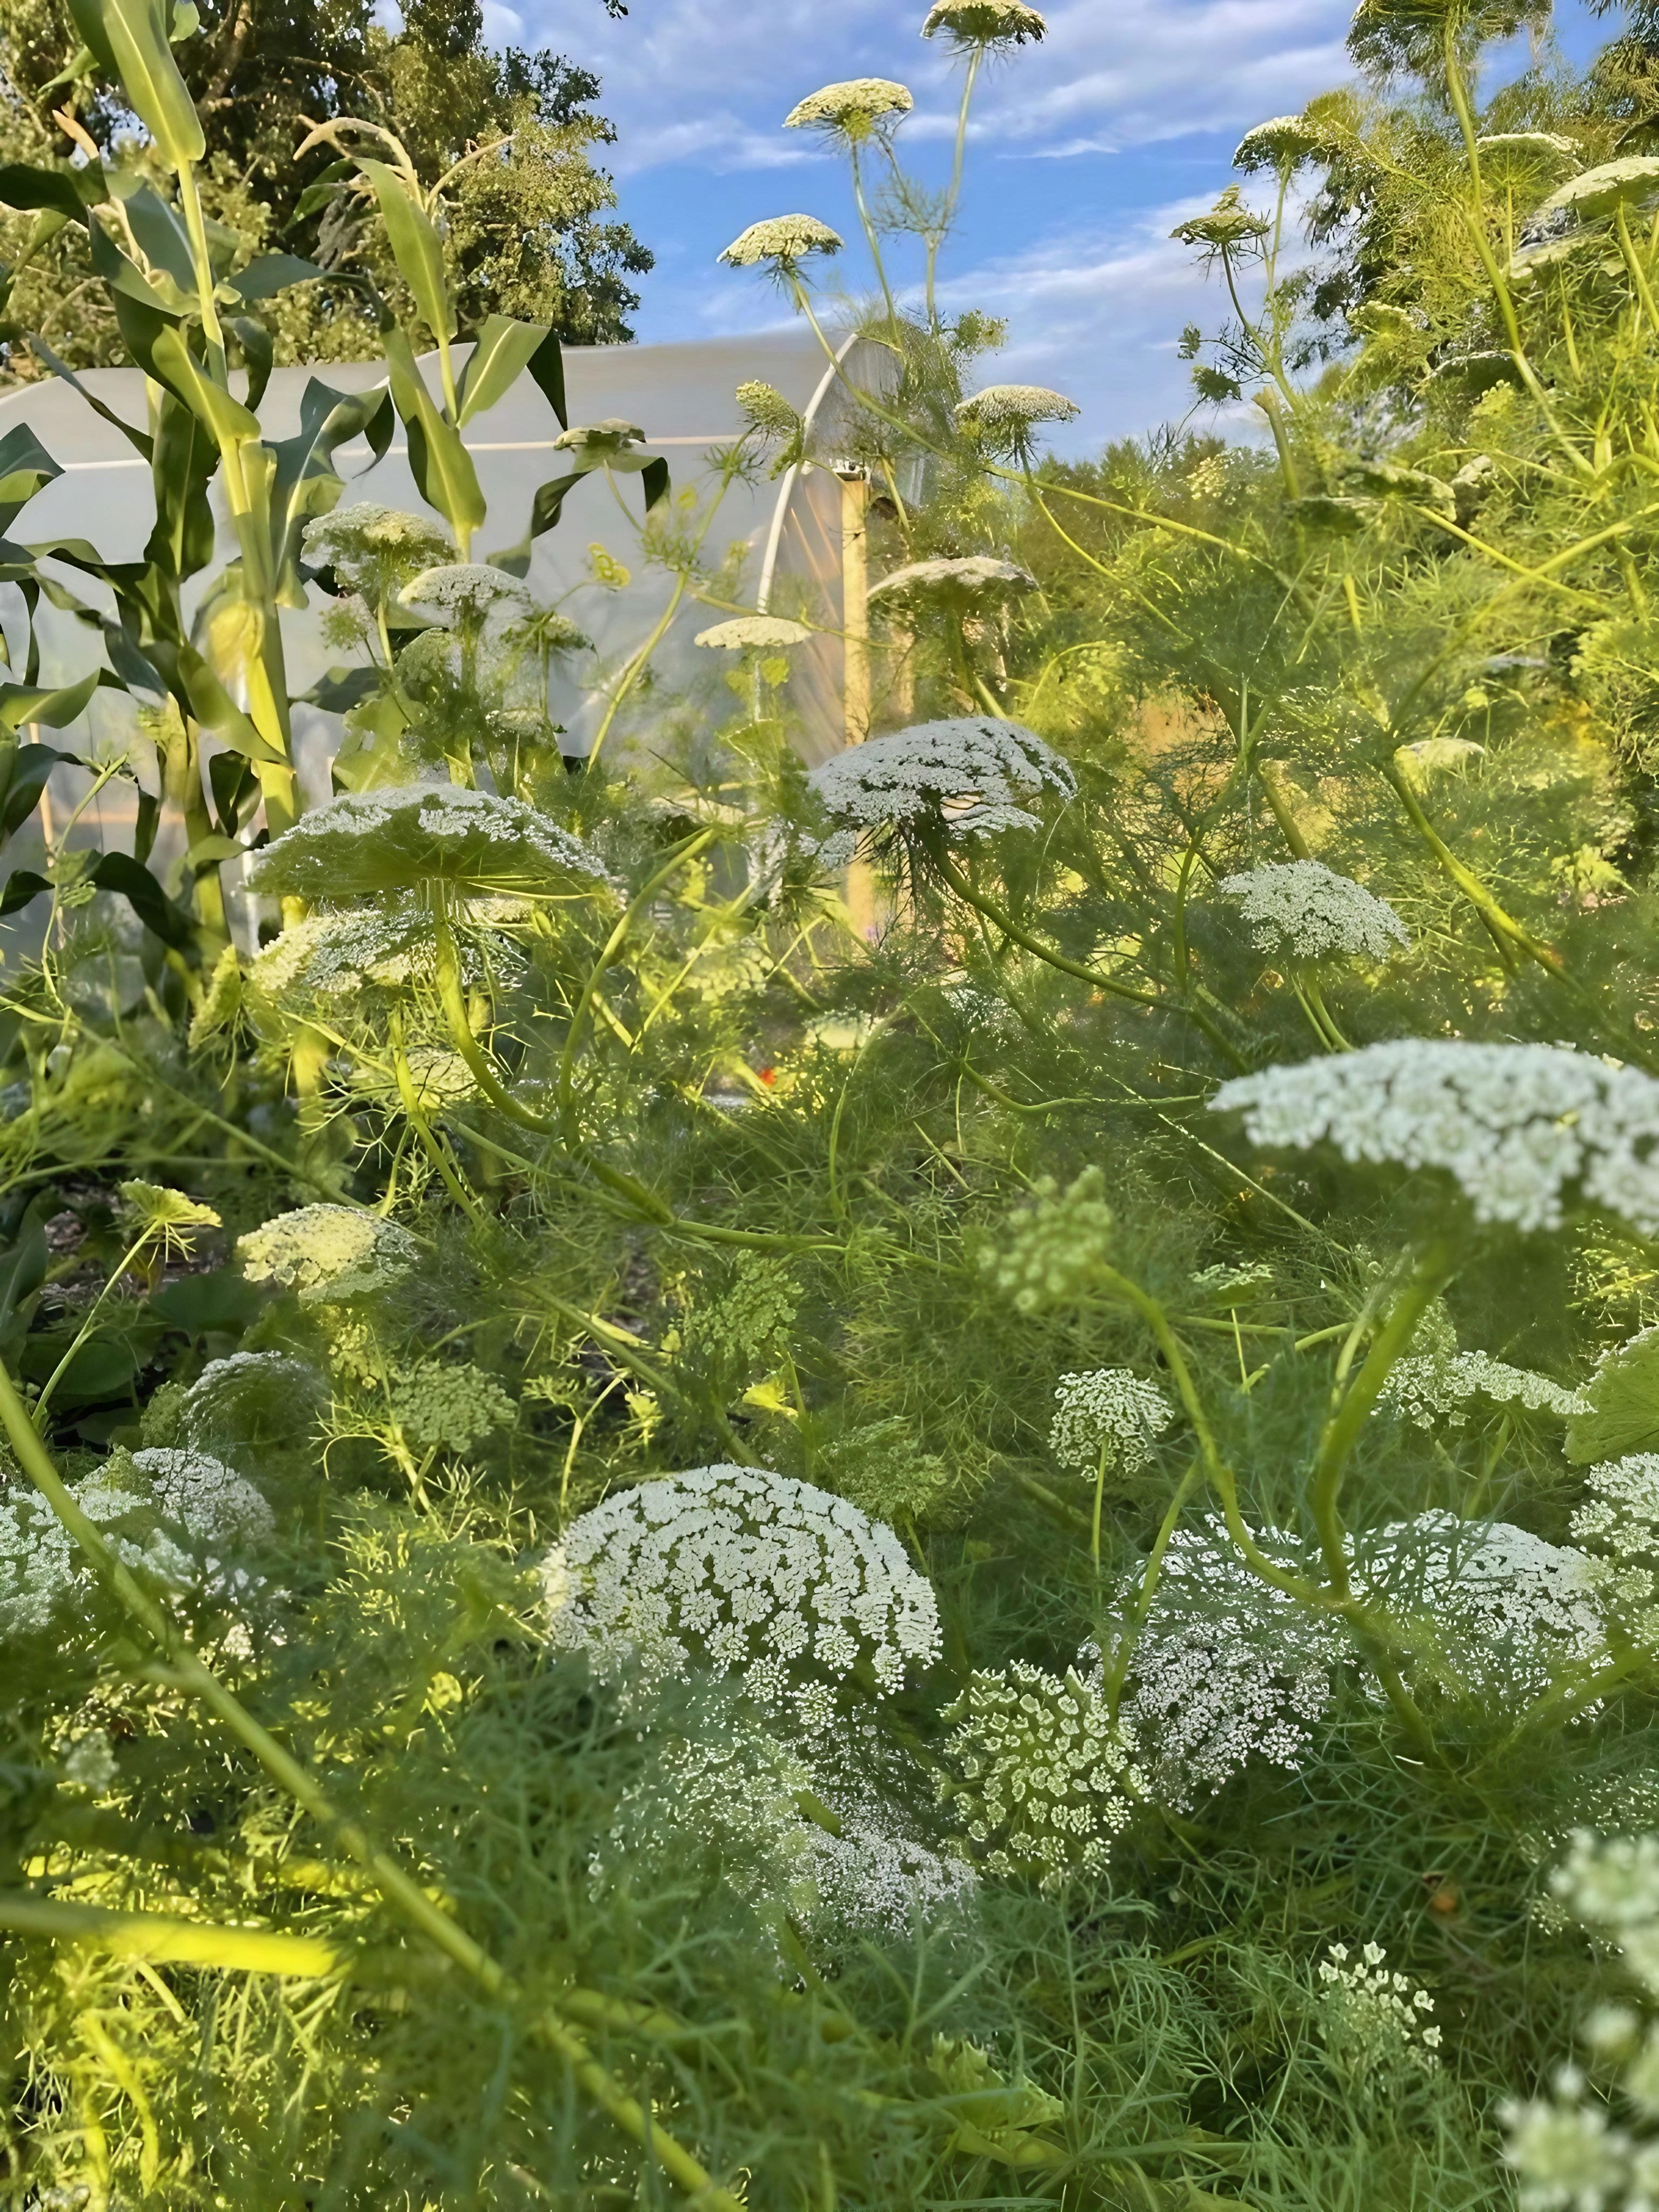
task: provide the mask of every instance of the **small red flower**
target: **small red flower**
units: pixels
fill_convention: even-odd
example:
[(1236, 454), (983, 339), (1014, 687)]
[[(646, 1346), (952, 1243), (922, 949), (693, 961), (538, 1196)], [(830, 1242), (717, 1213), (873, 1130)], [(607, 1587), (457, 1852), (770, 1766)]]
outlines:
[(775, 1071), (774, 1066), (769, 1064), (757, 1070), (758, 1080), (769, 1086), (775, 1083)]

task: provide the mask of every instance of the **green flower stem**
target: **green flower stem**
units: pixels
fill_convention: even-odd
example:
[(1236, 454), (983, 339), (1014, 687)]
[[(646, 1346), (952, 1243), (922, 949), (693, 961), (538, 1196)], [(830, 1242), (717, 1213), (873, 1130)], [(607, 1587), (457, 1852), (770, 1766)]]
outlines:
[(70, 1346), (59, 1360), (39, 1395), (32, 1417), (37, 1432), (43, 1431), (46, 1413), (56, 1388), (92, 1331), (96, 1316), (119, 1281), (157, 1233), (155, 1225), (148, 1223), (118, 1264), (87, 1312)]
[(979, 892), (940, 848), (929, 857), (943, 881), (966, 904), (985, 916), (1008, 938), (1048, 964), (1106, 993), (1145, 1006), (1159, 1007), (1182, 1013), (1198, 1027), (1234, 1066), (1243, 1070), (1249, 1066), (1243, 1056), (1204, 1011), (1188, 1000), (1173, 1000), (1164, 994), (1139, 988), (1068, 957), (1023, 929), (1000, 905)]
[(1109, 1668), (1106, 1664), (1103, 1648), (1103, 1669), (1109, 1718), (1116, 1723), (1123, 1685), (1151, 1609), (1165, 1552), (1179, 1522), (1182, 1510), (1204, 1469), (1200, 1458), (1190, 1463), (1164, 1514), (1145, 1569), (1134, 1605), (1115, 1647)]
[(113, 1910), (15, 1892), (0, 1892), (0, 1929), (114, 1956), (224, 1971), (325, 1978), (351, 1972), (354, 1955), (319, 1939), (240, 1927), (228, 1927), (167, 1914)]
[(1450, 1241), (1440, 1238), (1422, 1252), (1410, 1278), (1375, 1336), (1358, 1374), (1342, 1393), (1323, 1431), (1315, 1467), (1311, 1504), (1331, 1589), (1344, 1601), (1351, 1595), (1345, 1532), (1340, 1512), (1340, 1490), (1349, 1457), (1391, 1370), (1406, 1350), (1421, 1317), (1455, 1271)]
[(1492, 934), (1554, 975), (1564, 975), (1565, 964), (1560, 953), (1538, 939), (1510, 916), (1476, 875), (1462, 862), (1437, 831), (1395, 757), (1380, 764), (1379, 772), (1394, 789), (1411, 823), (1449, 878), (1460, 890)]
[[(309, 1771), (264, 1729), (192, 1650), (172, 1619), (124, 1566), (69, 1492), (35, 1431), (8, 1370), (0, 1364), (0, 1420), (19, 1463), (86, 1556), (95, 1573), (165, 1656), (173, 1681), (215, 1716), (282, 1790), (367, 1874), (391, 1909), (495, 1999), (509, 2006), (524, 2003), (524, 1994), (495, 1959), (435, 1902), (394, 1856), (340, 1812)], [(566, 2063), (584, 2093), (659, 2165), (678, 2188), (708, 2212), (741, 2212), (739, 2200), (717, 2185), (694, 2156), (654, 2121), (611, 2075), (594, 2060), (581, 2036), (550, 2006), (535, 2014), (532, 2033)]]

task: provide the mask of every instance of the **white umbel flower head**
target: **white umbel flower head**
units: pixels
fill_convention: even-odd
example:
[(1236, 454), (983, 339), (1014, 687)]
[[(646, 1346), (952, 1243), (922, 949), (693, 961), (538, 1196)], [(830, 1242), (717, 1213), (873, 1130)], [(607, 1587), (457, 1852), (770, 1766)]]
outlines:
[(1592, 1468), (1586, 1477), (1586, 1495), (1572, 1516), (1570, 1531), (1576, 1542), (1592, 1552), (1592, 1583), (1601, 1601), (1638, 1644), (1649, 1649), (1659, 1648), (1659, 1455), (1639, 1452)]
[(1257, 949), (1303, 960), (1320, 960), (1340, 953), (1379, 960), (1410, 943), (1409, 933), (1392, 907), (1353, 879), (1310, 859), (1264, 866), (1221, 878), (1217, 889), (1240, 906)]
[(197, 1540), (243, 1549), (269, 1541), (275, 1531), (275, 1521), (266, 1498), (251, 1482), (218, 1459), (197, 1451), (151, 1447), (131, 1455), (132, 1463), (152, 1485), (163, 1511)]
[(1466, 1425), (1472, 1401), (1480, 1397), (1567, 1419), (1580, 1407), (1579, 1394), (1534, 1370), (1521, 1369), (1483, 1352), (1431, 1351), (1409, 1353), (1393, 1366), (1373, 1413), (1397, 1412), (1417, 1426), (1429, 1431), (1442, 1419), (1453, 1428)]
[(988, 49), (1040, 41), (1047, 31), (1046, 19), (1039, 11), (1018, 0), (934, 0), (923, 23), (921, 36), (931, 39), (943, 31), (957, 50)]
[(1109, 1862), (1111, 1844), (1146, 1790), (1124, 1733), (1112, 1722), (1103, 1695), (1072, 1669), (1062, 1680), (1023, 1662), (1002, 1673), (975, 1673), (965, 1690), (940, 1716), (956, 1726), (945, 1748), (952, 1775), (939, 1781), (940, 1797), (952, 1804), (970, 1842), (990, 1871), (1003, 1875), (1035, 1875), (1044, 1889), (1056, 1888), (1073, 1869), (1099, 1873)]
[(1476, 1218), (1532, 1231), (1558, 1227), (1569, 1194), (1576, 1192), (1650, 1236), (1659, 1231), (1659, 1080), (1562, 1047), (1405, 1039), (1297, 1066), (1274, 1067), (1224, 1084), (1211, 1103), (1217, 1110), (1243, 1110), (1249, 1134), (1257, 1144), (1307, 1149), (1328, 1140), (1348, 1160), (1443, 1170), (1470, 1199)]
[(891, 1530), (830, 1493), (767, 1470), (716, 1464), (622, 1490), (575, 1521), (544, 1565), (555, 1644), (590, 1653), (601, 1666), (632, 1662), (659, 1677), (701, 1659), (720, 1676), (738, 1670), (745, 1690), (774, 1708), (793, 1694), (799, 1717), (812, 1729), (830, 1723), (835, 1687), (862, 1664), (890, 1693), (936, 1656), (940, 1643), (936, 1596)]
[(1158, 1389), (1125, 1368), (1062, 1374), (1054, 1391), (1056, 1409), (1051, 1426), (1050, 1444), (1055, 1456), (1062, 1464), (1091, 1472), (1102, 1463), (1133, 1474), (1150, 1462), (1154, 1441), (1175, 1418), (1175, 1409)]
[(1326, 132), (1301, 114), (1273, 118), (1247, 131), (1233, 154), (1232, 165), (1249, 173), (1266, 168), (1288, 173), (1328, 149), (1330, 142)]
[(985, 599), (1006, 597), (1036, 588), (1036, 579), (1018, 563), (984, 556), (933, 558), (906, 565), (881, 579), (867, 593), (868, 601), (902, 600), (934, 596), (948, 603), (974, 605)]
[(256, 888), (330, 902), (444, 879), (475, 891), (586, 895), (611, 886), (604, 864), (588, 847), (546, 817), (517, 799), (447, 783), (428, 782), (340, 795), (307, 813), (259, 855), (252, 878)]
[(555, 449), (574, 453), (583, 467), (598, 467), (623, 457), (631, 457), (630, 448), (645, 441), (645, 431), (623, 418), (607, 418), (590, 425), (575, 425), (562, 432), (553, 441)]
[(399, 597), (404, 607), (432, 615), (448, 624), (457, 620), (482, 621), (504, 608), (518, 613), (530, 605), (530, 594), (525, 583), (489, 565), (474, 562), (449, 562), (422, 570), (404, 586)]
[(338, 1206), (316, 1203), (276, 1217), (240, 1239), (235, 1250), (243, 1274), (252, 1282), (270, 1282), (295, 1291), (304, 1303), (330, 1303), (388, 1288), (406, 1279), (419, 1265), (420, 1249), (408, 1232), (377, 1214)]
[(1036, 827), (1036, 819), (1019, 802), (1049, 789), (1069, 799), (1078, 788), (1069, 764), (1034, 733), (1014, 722), (989, 718), (958, 717), (917, 726), (851, 748), (811, 771), (809, 784), (843, 834), (821, 848), (822, 856), (834, 866), (871, 832), (975, 836), (1011, 827)]
[(952, 411), (959, 428), (992, 450), (1022, 457), (1031, 452), (1036, 427), (1046, 422), (1064, 422), (1075, 419), (1081, 411), (1076, 402), (1046, 387), (1010, 383), (989, 386), (957, 403)]
[(749, 226), (718, 256), (719, 260), (734, 267), (757, 266), (769, 263), (784, 273), (792, 273), (811, 255), (831, 255), (841, 250), (844, 241), (830, 226), (810, 216), (796, 214), (763, 220)]
[(869, 137), (877, 127), (911, 112), (915, 104), (908, 88), (896, 82), (875, 78), (862, 78), (828, 85), (799, 102), (784, 118), (784, 128), (815, 128), (858, 142)]
[(1326, 2038), (1334, 2054), (1347, 2069), (1361, 2075), (1404, 2064), (1428, 2069), (1437, 2064), (1442, 2030), (1432, 2023), (1433, 2001), (1425, 1989), (1413, 1985), (1407, 1975), (1387, 1966), (1385, 1950), (1369, 1942), (1356, 1956), (1342, 1943), (1333, 1943), (1319, 1967)]
[(813, 634), (808, 625), (787, 617), (756, 614), (735, 617), (714, 625), (696, 635), (694, 641), (697, 647), (729, 651), (756, 649), (780, 650), (806, 642)]

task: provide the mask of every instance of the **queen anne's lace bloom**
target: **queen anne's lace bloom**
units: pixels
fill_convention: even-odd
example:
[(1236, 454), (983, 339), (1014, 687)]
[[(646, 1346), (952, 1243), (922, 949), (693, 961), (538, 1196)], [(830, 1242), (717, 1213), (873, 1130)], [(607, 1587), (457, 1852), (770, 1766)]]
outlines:
[(471, 1363), (428, 1359), (397, 1371), (392, 1381), (390, 1414), (417, 1450), (441, 1448), (464, 1453), (491, 1431), (510, 1425), (516, 1418), (516, 1403), (495, 1377)]
[(1407, 1975), (1387, 1967), (1385, 1949), (1372, 1942), (1354, 1957), (1342, 1943), (1332, 1943), (1318, 1970), (1322, 1992), (1326, 2037), (1334, 2054), (1346, 2068), (1362, 2075), (1404, 2063), (1423, 2069), (1435, 2065), (1442, 2032), (1431, 2022), (1434, 2003), (1426, 1989), (1414, 1987)]
[(808, 625), (787, 617), (756, 614), (732, 618), (697, 634), (694, 641), (699, 647), (727, 650), (786, 648), (807, 641), (813, 634)]
[(1221, 1086), (1211, 1104), (1219, 1110), (1243, 1109), (1249, 1136), (1259, 1144), (1305, 1149), (1329, 1140), (1346, 1159), (1445, 1170), (1471, 1200), (1477, 1218), (1535, 1231), (1559, 1226), (1565, 1194), (1574, 1188), (1650, 1236), (1659, 1230), (1659, 1080), (1563, 1048), (1411, 1039), (1235, 1079)]
[(1483, 1352), (1443, 1353), (1431, 1350), (1402, 1357), (1391, 1370), (1373, 1410), (1377, 1414), (1396, 1411), (1420, 1429), (1431, 1430), (1443, 1419), (1451, 1427), (1462, 1427), (1468, 1422), (1470, 1401), (1478, 1397), (1568, 1419), (1579, 1407), (1579, 1395), (1548, 1377), (1498, 1359)]
[(1036, 589), (1036, 580), (1026, 569), (1014, 562), (984, 556), (928, 559), (907, 565), (888, 574), (870, 588), (866, 597), (871, 603), (884, 599), (902, 600), (934, 593), (947, 600), (974, 601)]
[(849, 748), (812, 770), (807, 781), (844, 836), (828, 841), (820, 852), (829, 865), (838, 865), (862, 835), (889, 825), (901, 832), (926, 827), (969, 836), (1012, 826), (1036, 827), (1036, 819), (1018, 803), (1048, 787), (1068, 799), (1076, 793), (1076, 779), (1068, 763), (1038, 737), (1018, 724), (989, 718), (958, 717), (918, 726)]
[(1048, 388), (1020, 384), (1000, 384), (988, 386), (957, 403), (952, 411), (959, 428), (997, 448), (1018, 453), (1028, 450), (1037, 426), (1045, 422), (1064, 422), (1075, 419), (1081, 411), (1076, 402)]
[(1235, 150), (1231, 165), (1248, 173), (1264, 169), (1294, 170), (1327, 149), (1330, 143), (1328, 134), (1302, 114), (1273, 118), (1248, 131)]
[(152, 1486), (164, 1513), (197, 1539), (242, 1549), (268, 1541), (275, 1532), (274, 1518), (265, 1498), (252, 1483), (218, 1459), (196, 1451), (153, 1448), (132, 1454), (132, 1463)]
[(422, 881), (447, 878), (494, 890), (548, 889), (595, 890), (611, 883), (603, 864), (590, 848), (550, 819), (517, 799), (450, 784), (432, 782), (343, 794), (305, 815), (259, 855), (253, 875), (254, 887), (332, 902)]
[(575, 1521), (544, 1565), (554, 1644), (588, 1651), (602, 1662), (633, 1660), (657, 1676), (684, 1668), (696, 1655), (720, 1676), (741, 1668), (745, 1688), (763, 1704), (776, 1706), (792, 1690), (808, 1728), (824, 1726), (833, 1712), (831, 1687), (866, 1665), (885, 1692), (901, 1687), (908, 1668), (930, 1665), (940, 1645), (937, 1605), (931, 1585), (913, 1568), (894, 1532), (829, 1492), (768, 1471), (719, 1465), (644, 1483), (616, 1494)]
[(423, 569), (404, 586), (400, 597), (406, 606), (452, 619), (459, 615), (479, 620), (506, 607), (520, 612), (531, 603), (527, 585), (496, 568), (476, 562), (450, 562)]
[(1104, 1176), (1100, 1168), (1086, 1168), (1063, 1193), (1051, 1177), (1040, 1178), (1034, 1186), (1033, 1202), (1009, 1217), (1006, 1243), (982, 1253), (980, 1264), (997, 1291), (1010, 1297), (1017, 1311), (1028, 1314), (1044, 1310), (1076, 1297), (1097, 1280), (1099, 1268), (1109, 1261), (1112, 1247), (1113, 1216), (1104, 1195)]
[(1258, 949), (1314, 961), (1341, 953), (1381, 960), (1410, 942), (1409, 933), (1393, 908), (1354, 880), (1310, 859), (1271, 865), (1220, 878), (1218, 892), (1237, 902)]
[(945, 1750), (953, 1774), (939, 1784), (941, 1797), (953, 1805), (984, 1865), (1000, 1875), (1035, 1874), (1044, 1887), (1057, 1887), (1071, 1868), (1098, 1872), (1108, 1862), (1112, 1839), (1125, 1826), (1146, 1787), (1122, 1733), (1111, 1721), (1103, 1696), (1073, 1669), (1062, 1680), (1021, 1662), (1005, 1673), (978, 1673), (941, 1717), (956, 1726)]
[(931, 39), (942, 30), (958, 46), (986, 47), (1040, 41), (1046, 32), (1046, 19), (1023, 0), (935, 0), (924, 21), (921, 35)]
[(831, 255), (842, 249), (843, 240), (830, 227), (809, 216), (797, 214), (763, 220), (749, 226), (717, 258), (732, 266), (754, 266), (770, 261), (788, 271), (811, 254)]
[(915, 104), (908, 88), (896, 82), (875, 78), (862, 78), (828, 85), (799, 102), (784, 118), (784, 128), (814, 127), (861, 137), (878, 120), (910, 112)]
[(1175, 1419), (1175, 1410), (1161, 1392), (1125, 1368), (1062, 1374), (1054, 1392), (1056, 1407), (1050, 1433), (1051, 1449), (1061, 1464), (1091, 1472), (1101, 1463), (1133, 1474), (1150, 1462), (1155, 1438)]
[(1572, 1515), (1570, 1531), (1576, 1542), (1592, 1553), (1591, 1582), (1601, 1601), (1640, 1644), (1659, 1650), (1659, 1455), (1636, 1454), (1591, 1468), (1586, 1478), (1586, 1497)]
[(235, 1250), (244, 1274), (252, 1282), (272, 1282), (295, 1291), (305, 1302), (330, 1302), (380, 1291), (402, 1281), (419, 1266), (419, 1248), (406, 1231), (378, 1215), (352, 1208), (318, 1203), (276, 1217), (240, 1239)]

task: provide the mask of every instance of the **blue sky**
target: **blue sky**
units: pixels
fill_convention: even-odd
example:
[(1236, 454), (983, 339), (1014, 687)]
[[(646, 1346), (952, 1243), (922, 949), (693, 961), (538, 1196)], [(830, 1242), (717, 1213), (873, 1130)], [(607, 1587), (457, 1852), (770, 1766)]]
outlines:
[[(1078, 400), (1085, 412), (1062, 441), (1085, 451), (1184, 412), (1189, 387), (1174, 344), (1183, 322), (1214, 323), (1219, 307), (1168, 231), (1231, 179), (1230, 155), (1243, 130), (1344, 79), (1350, 0), (1051, 0), (1046, 41), (1022, 51), (981, 84), (960, 226), (945, 252), (946, 301), (1006, 316), (1011, 337), (988, 376), (1051, 385)], [(864, 75), (900, 79), (916, 99), (900, 139), (914, 167), (937, 176), (947, 169), (957, 86), (949, 56), (918, 34), (926, 0), (633, 0), (628, 18), (611, 21), (596, 0), (485, 0), (486, 30), (493, 43), (550, 44), (599, 71), (619, 143), (609, 151), (623, 214), (658, 256), (635, 325), (641, 342), (740, 332), (775, 324), (788, 313), (760, 276), (716, 266), (718, 252), (751, 220), (797, 210), (821, 216), (852, 240), (856, 220), (841, 165), (809, 137), (778, 127), (794, 101), (827, 82)], [(1568, 51), (1584, 52), (1595, 40), (1577, 0), (1560, 27)], [(866, 279), (862, 256), (848, 253), (844, 272), (854, 286)]]

